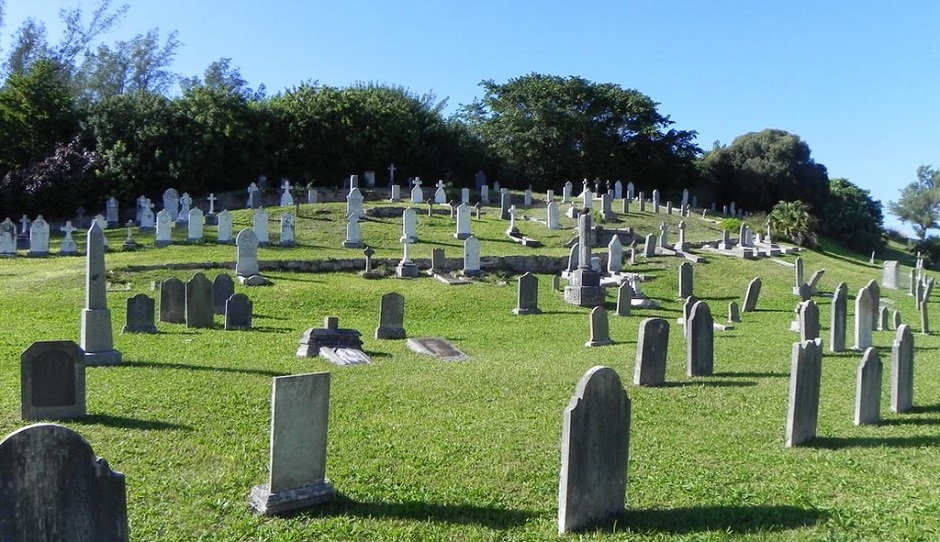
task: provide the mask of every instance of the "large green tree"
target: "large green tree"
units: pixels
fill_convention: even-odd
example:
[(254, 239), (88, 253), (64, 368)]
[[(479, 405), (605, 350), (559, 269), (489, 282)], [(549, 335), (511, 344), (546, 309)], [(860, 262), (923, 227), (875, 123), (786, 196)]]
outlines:
[(880, 201), (872, 199), (869, 191), (863, 189), (843, 178), (831, 179), (829, 186), (829, 195), (820, 223), (821, 233), (850, 247), (865, 254), (873, 250), (881, 250), (884, 246), (884, 233), (882, 205)]
[(695, 178), (694, 160), (700, 151), (693, 143), (695, 132), (669, 129), (673, 122), (656, 110), (657, 103), (638, 91), (610, 83), (597, 84), (580, 77), (561, 77), (533, 73), (499, 84), (491, 80), (483, 81), (484, 97), (462, 109), (462, 117), (493, 153), (507, 163), (508, 173), (524, 183), (543, 188), (582, 178), (629, 179), (637, 181), (640, 185), (667, 191), (680, 189)]
[(812, 159), (809, 146), (796, 135), (777, 129), (767, 129), (760, 132), (753, 132), (737, 137), (730, 146), (719, 147), (705, 155), (702, 161), (703, 175), (715, 201), (727, 203), (734, 201), (741, 208), (756, 211), (769, 211), (778, 201), (800, 200), (810, 205), (812, 212), (818, 213), (824, 208), (828, 193), (828, 176), (826, 168)]
[(920, 239), (926, 239), (927, 230), (940, 228), (938, 224), (940, 217), (940, 172), (927, 165), (922, 165), (917, 170), (917, 180), (904, 187), (898, 200), (888, 204), (889, 210), (903, 222), (911, 224)]

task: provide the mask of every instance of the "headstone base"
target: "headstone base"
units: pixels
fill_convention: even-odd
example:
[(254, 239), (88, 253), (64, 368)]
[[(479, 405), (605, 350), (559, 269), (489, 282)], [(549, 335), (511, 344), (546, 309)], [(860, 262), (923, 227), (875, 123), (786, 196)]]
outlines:
[(406, 332), (404, 328), (398, 327), (378, 327), (375, 331), (375, 339), (388, 339), (390, 340), (401, 339), (406, 339)]
[(599, 286), (569, 286), (565, 286), (564, 294), (564, 298), (567, 303), (583, 307), (591, 307), (602, 306), (605, 301), (605, 292), (603, 288)]
[(346, 248), (363, 248), (365, 245), (360, 241), (350, 241), (348, 240), (343, 242), (343, 247)]
[(110, 351), (92, 352), (87, 352), (86, 350), (82, 363), (87, 366), (102, 366), (119, 365), (122, 361), (122, 353), (116, 350), (108, 350)]
[(335, 498), (335, 490), (329, 480), (325, 480), (319, 483), (273, 493), (269, 489), (268, 485), (253, 486), (249, 499), (251, 508), (260, 514), (271, 516), (313, 506), (331, 501)]
[(157, 248), (164, 248), (172, 244), (172, 241), (155, 240), (153, 245)]
[(524, 315), (539, 314), (542, 312), (541, 309), (535, 308), (517, 308), (512, 309), (512, 313), (515, 315)]
[(28, 252), (26, 256), (29, 258), (44, 258), (49, 256), (49, 252)]
[(470, 233), (457, 233), (453, 234), (454, 238), (461, 240), (464, 240), (468, 238), (473, 234)]
[(246, 277), (244, 276), (237, 276), (239, 283), (246, 286), (262, 286), (274, 284), (270, 280), (266, 278), (261, 275), (251, 275)]
[(296, 245), (294, 241), (281, 241), (278, 245), (284, 248), (294, 248)]
[(419, 271), (417, 265), (412, 262), (400, 262), (396, 268), (396, 275), (400, 278), (415, 278), (419, 276)]
[(465, 269), (461, 271), (461, 275), (468, 277), (477, 277), (482, 275), (483, 273), (481, 269), (471, 270)]
[(213, 214), (207, 214), (205, 217), (205, 224), (208, 225), (218, 225), (218, 219), (217, 215)]
[(368, 355), (359, 349), (341, 347), (321, 346), (319, 350), (319, 356), (336, 365), (343, 366), (368, 365), (372, 363)]
[(158, 333), (157, 327), (153, 325), (147, 326), (129, 326), (125, 325), (122, 329), (122, 333), (146, 333), (153, 334)]
[(586, 347), (594, 347), (605, 346), (614, 344), (612, 340), (607, 339), (605, 340), (595, 340), (587, 341), (585, 344)]

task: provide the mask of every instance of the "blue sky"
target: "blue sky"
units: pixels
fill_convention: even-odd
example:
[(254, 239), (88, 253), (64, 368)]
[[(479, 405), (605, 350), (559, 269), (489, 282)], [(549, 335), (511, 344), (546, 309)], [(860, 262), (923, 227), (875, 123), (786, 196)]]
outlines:
[[(744, 133), (775, 127), (797, 134), (810, 145), (813, 158), (827, 167), (831, 178), (844, 176), (887, 205), (923, 164), (940, 165), (935, 127), (940, 126), (940, 44), (934, 44), (940, 2), (925, 0), (890, 2), (863, 0), (804, 1), (672, 1), (656, 0), (536, 1), (296, 0), (129, 0), (130, 10), (123, 22), (103, 39), (112, 43), (158, 27), (162, 38), (175, 29), (182, 44), (172, 69), (184, 76), (200, 75), (210, 62), (228, 56), (253, 88), (263, 82), (270, 95), (308, 80), (336, 86), (368, 81), (400, 85), (420, 94), (431, 91), (449, 102), (448, 112), (480, 96), (479, 82), (487, 78), (500, 82), (532, 72), (564, 76), (575, 75), (639, 90), (660, 104), (659, 111), (670, 116), (677, 128), (698, 131), (697, 144), (707, 151), (716, 140), (726, 144)], [(79, 5), (79, 0), (7, 0), (1, 55), (7, 54), (12, 33), (29, 15), (46, 23), (52, 43), (62, 34), (57, 14), (61, 7)], [(97, 2), (80, 0), (87, 12)], [(886, 215), (886, 225), (900, 226), (894, 218)]]

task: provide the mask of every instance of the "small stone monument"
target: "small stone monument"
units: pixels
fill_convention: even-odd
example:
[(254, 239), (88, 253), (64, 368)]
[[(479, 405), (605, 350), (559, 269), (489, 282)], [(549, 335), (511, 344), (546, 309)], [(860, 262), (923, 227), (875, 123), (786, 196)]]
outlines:
[(87, 233), (86, 287), (85, 306), (81, 314), (81, 335), (80, 346), (85, 351), (84, 364), (89, 365), (112, 365), (119, 364), (122, 358), (121, 353), (114, 349), (110, 312), (107, 307), (106, 284), (106, 272), (104, 258), (104, 233), (97, 223), (93, 222)]

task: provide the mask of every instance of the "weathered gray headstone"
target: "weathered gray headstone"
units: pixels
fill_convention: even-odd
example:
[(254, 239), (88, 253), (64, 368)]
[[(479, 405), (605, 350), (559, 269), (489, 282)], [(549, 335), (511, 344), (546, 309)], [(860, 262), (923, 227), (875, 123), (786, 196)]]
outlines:
[(559, 504), (558, 521), (559, 533), (581, 530), (614, 519), (625, 510), (630, 424), (630, 401), (615, 370), (595, 365), (582, 377), (564, 413), (562, 435), (561, 467), (558, 500)]
[(881, 331), (890, 330), (890, 321), (889, 310), (886, 306), (881, 306), (878, 315), (877, 329)]
[(80, 418), (86, 416), (85, 369), (83, 362), (84, 353), (78, 345), (72, 341), (38, 341), (29, 346), (21, 355), (21, 416), (23, 420), (62, 419)]
[(629, 282), (625, 281), (618, 288), (618, 293), (616, 311), (617, 316), (629, 316), (631, 313), (633, 294), (633, 290)]
[(685, 330), (687, 345), (687, 376), (708, 376), (714, 373), (714, 322), (708, 305), (703, 301), (699, 301), (692, 308), (690, 316), (686, 323)]
[(899, 261), (889, 260), (883, 262), (883, 286), (887, 289), (899, 289)]
[(106, 459), (97, 457), (88, 442), (79, 434), (68, 428), (53, 424), (36, 424), (14, 431), (0, 442), (0, 540), (14, 542), (126, 542), (130, 539), (127, 514), (125, 475), (111, 470)]
[(661, 386), (665, 381), (666, 363), (669, 335), (669, 322), (662, 318), (647, 318), (640, 322), (639, 328), (633, 381), (635, 385), (650, 386)]
[(793, 343), (792, 354), (786, 434), (786, 447), (793, 447), (815, 438), (817, 427), (819, 409), (822, 366), (822, 339), (816, 339), (812, 341)]
[(379, 324), (375, 331), (375, 339), (404, 339), (406, 336), (406, 332), (403, 326), (404, 314), (404, 296), (395, 292), (390, 292), (385, 294), (381, 297), (379, 311)]
[(517, 315), (536, 314), (542, 313), (538, 306), (538, 277), (531, 273), (527, 272), (518, 279), (517, 300), (517, 305), (512, 312)]
[(728, 322), (732, 323), (736, 323), (741, 321), (740, 313), (738, 303), (735, 301), (731, 301), (728, 306)]
[(883, 365), (877, 351), (874, 347), (869, 347), (865, 351), (857, 371), (857, 383), (854, 421), (855, 425), (872, 424), (877, 424), (880, 418), (880, 408), (882, 391)]
[(412, 351), (423, 354), (432, 356), (443, 361), (464, 361), (469, 360), (469, 356), (465, 353), (458, 349), (451, 343), (443, 338), (431, 337), (429, 338), (411, 338), (406, 341), (406, 346)]
[(240, 277), (248, 277), (260, 274), (258, 262), (258, 252), (259, 240), (253, 229), (243, 229), (238, 234), (236, 238), (236, 275)]
[(819, 309), (817, 304), (812, 300), (800, 302), (799, 309), (800, 339), (803, 342), (819, 338), (820, 334), (820, 328)]
[(234, 281), (231, 276), (225, 273), (220, 273), (213, 279), (212, 286), (214, 313), (222, 315), (226, 313), (226, 303), (231, 296), (235, 293)]
[(239, 293), (233, 294), (225, 301), (224, 310), (224, 330), (251, 329), (253, 316), (253, 303), (247, 295)]
[(687, 261), (681, 263), (679, 266), (679, 284), (678, 288), (679, 292), (679, 298), (684, 299), (693, 294), (693, 273), (692, 264)]
[(855, 349), (860, 350), (866, 349), (872, 345), (872, 319), (873, 315), (872, 308), (872, 295), (867, 287), (862, 287), (856, 295), (855, 308)]
[(611, 345), (614, 342), (610, 339), (609, 332), (609, 325), (607, 313), (603, 306), (596, 306), (591, 310), (589, 324), (590, 339), (584, 345), (590, 347)]
[(160, 322), (180, 324), (185, 323), (185, 284), (175, 277), (171, 277), (162, 282), (160, 288)]
[(332, 500), (335, 496), (335, 490), (326, 476), (326, 461), (330, 390), (330, 372), (277, 377), (273, 379), (271, 404), (270, 471), (268, 484), (253, 487), (250, 494), (250, 506), (257, 512), (269, 516), (309, 507)]
[(188, 328), (212, 328), (214, 321), (214, 309), (212, 284), (203, 273), (197, 271), (185, 285), (185, 323)]
[(892, 313), (892, 320), (893, 324), (892, 327), (895, 331), (902, 325), (901, 312), (895, 309)]
[(85, 353), (84, 364), (89, 365), (112, 365), (119, 364), (122, 358), (121, 353), (114, 348), (110, 312), (107, 306), (106, 287), (106, 272), (104, 258), (104, 230), (94, 221), (87, 232), (86, 281), (86, 289), (85, 306), (81, 314), (81, 336), (80, 345)]
[(794, 262), (794, 276), (795, 280), (794, 289), (796, 291), (805, 283), (804, 278), (804, 266), (803, 261), (801, 257), (797, 257)]
[(833, 295), (831, 306), (830, 335), (830, 350), (833, 352), (841, 352), (845, 350), (846, 342), (847, 312), (847, 307), (848, 289), (845, 282), (841, 282), (836, 288)]
[(751, 280), (748, 285), (745, 296), (742, 311), (743, 313), (754, 312), (756, 308), (760, 295), (762, 283), (759, 277)]
[(921, 321), (921, 334), (928, 335), (930, 334), (929, 320), (929, 316), (928, 309), (929, 304), (925, 302), (919, 304), (919, 309)]
[(155, 302), (154, 299), (142, 293), (127, 299), (126, 306), (126, 323), (122, 331), (125, 333), (158, 333), (154, 323)]
[(891, 411), (897, 413), (903, 413), (909, 411), (913, 406), (913, 397), (914, 389), (913, 385), (914, 371), (914, 348), (913, 335), (908, 325), (903, 324), (898, 328), (892, 347), (891, 372)]
[(869, 290), (872, 304), (870, 308), (871, 312), (870, 324), (873, 331), (877, 329), (881, 295), (880, 297), (880, 285), (873, 279), (866, 284), (865, 288)]

